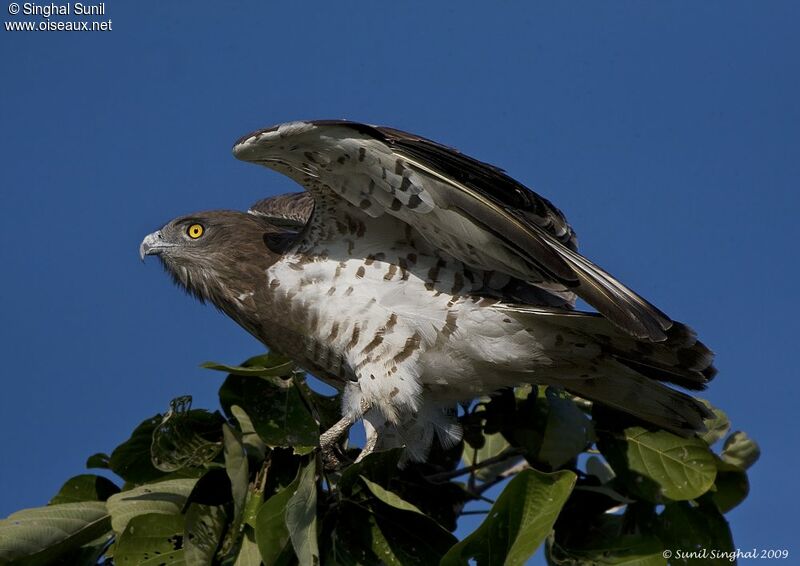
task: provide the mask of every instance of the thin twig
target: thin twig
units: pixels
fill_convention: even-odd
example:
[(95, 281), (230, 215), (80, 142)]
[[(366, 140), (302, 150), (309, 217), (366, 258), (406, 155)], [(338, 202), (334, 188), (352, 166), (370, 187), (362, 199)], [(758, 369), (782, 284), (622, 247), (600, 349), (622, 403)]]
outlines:
[(476, 495), (480, 495), (493, 486), (518, 473), (531, 467), (527, 461), (523, 460), (507, 470), (503, 472), (493, 479), (484, 483), (476, 488)]
[(523, 454), (523, 450), (515, 448), (507, 451), (499, 455), (482, 461), (476, 464), (451, 471), (430, 475), (426, 479), (435, 483), (447, 481), (457, 477), (491, 465), (505, 461)]
[(473, 467), (469, 474), (469, 478), (467, 484), (467, 490), (473, 493), (476, 483), (476, 470), (473, 466), (477, 465), (478, 449), (473, 447), (473, 452), (471, 462), (471, 464)]

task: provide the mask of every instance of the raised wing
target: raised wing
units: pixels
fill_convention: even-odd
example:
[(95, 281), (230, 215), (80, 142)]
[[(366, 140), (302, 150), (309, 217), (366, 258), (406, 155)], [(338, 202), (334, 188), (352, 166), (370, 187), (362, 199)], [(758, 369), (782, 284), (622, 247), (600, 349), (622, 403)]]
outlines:
[(241, 138), (232, 149), (238, 159), (260, 164), (288, 175), (309, 190), (317, 200), (329, 199), (332, 193), (371, 217), (389, 214), (410, 225), (430, 243), (476, 269), (501, 272), (551, 292), (564, 294), (575, 293), (632, 336), (651, 341), (663, 341), (672, 322), (666, 315), (577, 252), (574, 234), (561, 212), (548, 201), (509, 177), (501, 170), (429, 140), (392, 129), (342, 121), (291, 122), (258, 131)]

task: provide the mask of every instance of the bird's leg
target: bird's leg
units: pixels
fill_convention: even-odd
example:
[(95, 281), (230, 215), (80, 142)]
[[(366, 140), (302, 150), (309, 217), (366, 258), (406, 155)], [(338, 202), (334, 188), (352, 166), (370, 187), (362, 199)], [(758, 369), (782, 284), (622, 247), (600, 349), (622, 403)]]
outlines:
[(376, 447), (378, 439), (378, 433), (374, 426), (365, 419), (364, 424), (366, 435), (366, 441), (364, 447), (356, 459), (354, 463), (360, 463), (363, 459), (374, 451)]
[(332, 426), (320, 436), (320, 448), (326, 468), (335, 468), (339, 466), (341, 462), (335, 450), (335, 446), (337, 442), (349, 429), (356, 422), (351, 416), (345, 416)]
[(369, 406), (365, 400), (361, 400), (360, 413), (356, 415), (346, 415), (333, 425), (320, 436), (320, 448), (326, 467), (335, 468), (339, 466), (341, 462), (335, 451), (335, 446), (338, 441), (363, 414), (368, 410)]

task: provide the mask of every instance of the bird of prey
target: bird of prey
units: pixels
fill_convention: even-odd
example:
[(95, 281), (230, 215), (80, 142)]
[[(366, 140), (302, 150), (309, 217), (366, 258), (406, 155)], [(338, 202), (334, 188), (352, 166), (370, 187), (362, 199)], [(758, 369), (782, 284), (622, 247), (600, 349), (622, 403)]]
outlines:
[[(702, 403), (666, 384), (700, 391), (713, 376), (712, 354), (687, 326), (675, 321), (578, 252), (575, 233), (555, 205), (495, 168), (436, 142), (394, 129), (338, 120), (288, 122), (243, 136), (233, 147), (234, 157), (281, 172), (301, 184), (306, 191), (264, 199), (245, 211), (209, 211), (178, 217), (142, 240), (140, 255), (157, 255), (176, 282), (202, 301), (209, 301), (270, 348), (293, 359), (305, 370), (343, 391), (342, 420), (320, 437), (321, 449), (326, 453), (353, 423), (362, 418), (368, 435), (362, 456), (377, 447), (405, 446), (407, 459), (424, 460), (435, 437), (445, 448), (458, 442), (462, 433), (454, 418), (456, 404), (503, 388), (529, 383), (552, 386), (627, 413), (658, 427), (684, 435), (702, 430), (709, 411)], [(581, 313), (573, 308), (578, 296), (598, 311)]]

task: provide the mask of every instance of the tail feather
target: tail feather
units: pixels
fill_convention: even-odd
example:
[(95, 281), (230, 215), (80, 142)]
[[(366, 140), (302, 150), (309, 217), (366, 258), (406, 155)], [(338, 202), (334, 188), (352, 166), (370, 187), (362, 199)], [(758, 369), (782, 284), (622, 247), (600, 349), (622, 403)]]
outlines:
[(570, 392), (632, 415), (642, 420), (674, 433), (685, 436), (695, 432), (707, 430), (703, 421), (714, 416), (705, 405), (691, 396), (663, 385), (609, 359), (607, 363), (596, 366), (597, 376), (583, 379), (565, 379), (559, 383)]
[(654, 344), (633, 341), (628, 337), (619, 333), (603, 336), (607, 352), (615, 359), (645, 376), (661, 381), (665, 381), (692, 390), (704, 390), (711, 379), (716, 375), (717, 371), (713, 364), (714, 355), (703, 343), (698, 341), (695, 333), (688, 327), (675, 321), (668, 331), (666, 341)]
[(666, 340), (656, 343), (637, 340), (619, 329), (602, 315), (595, 313), (513, 305), (504, 305), (500, 308), (519, 314), (534, 316), (547, 323), (585, 337), (600, 346), (603, 352), (641, 374), (659, 381), (665, 381), (692, 390), (703, 390), (717, 372), (713, 365), (714, 354), (698, 339), (694, 331), (682, 323), (674, 322), (666, 332)]
[(590, 400), (597, 401), (679, 434), (705, 430), (703, 420), (712, 416), (707, 407), (689, 395), (667, 387), (664, 383), (669, 383), (691, 390), (703, 390), (716, 373), (713, 363), (713, 353), (701, 342), (690, 328), (675, 321), (666, 331), (666, 339), (655, 343), (638, 340), (620, 329), (600, 314), (521, 305), (504, 305), (499, 307), (520, 317), (535, 317), (537, 323), (551, 325), (557, 334), (569, 337), (564, 343), (566, 357), (571, 355), (570, 342), (588, 342), (596, 345), (594, 358), (585, 359), (585, 367), (579, 358), (572, 357), (570, 361), (585, 368), (569, 376), (560, 371), (553, 376), (553, 383)]

